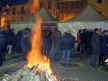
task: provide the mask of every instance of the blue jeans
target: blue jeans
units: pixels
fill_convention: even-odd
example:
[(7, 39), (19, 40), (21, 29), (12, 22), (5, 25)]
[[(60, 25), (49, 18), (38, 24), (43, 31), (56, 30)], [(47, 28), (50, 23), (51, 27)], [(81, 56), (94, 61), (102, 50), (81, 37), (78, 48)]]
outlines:
[[(61, 61), (63, 63), (69, 64), (71, 52), (71, 50), (67, 49), (65, 49), (61, 52), (63, 53)], [(66, 59), (66, 63), (65, 61)]]
[(59, 55), (59, 51), (60, 49), (59, 48), (55, 48), (54, 54), (55, 53), (54, 57), (54, 61), (59, 61), (59, 57), (58, 59)]
[(96, 55), (92, 55), (91, 58), (90, 65), (94, 68), (96, 68)]

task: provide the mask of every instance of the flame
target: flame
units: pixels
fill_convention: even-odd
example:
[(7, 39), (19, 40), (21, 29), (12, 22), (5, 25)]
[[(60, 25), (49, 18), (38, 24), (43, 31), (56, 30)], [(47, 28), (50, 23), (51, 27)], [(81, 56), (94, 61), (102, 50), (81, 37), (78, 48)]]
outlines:
[(6, 31), (7, 29), (7, 20), (6, 16), (2, 16), (0, 20), (0, 26), (1, 28), (5, 28)]
[[(41, 51), (42, 45), (42, 37), (41, 26), (42, 20), (40, 16), (36, 15), (36, 24), (32, 31), (32, 34), (30, 39), (31, 41), (31, 49), (28, 53), (26, 57), (27, 61), (27, 67), (31, 68), (36, 65), (38, 65), (38, 68), (36, 70), (40, 71), (38, 72), (42, 71), (46, 71), (47, 75), (46, 73), (47, 79), (49, 74), (52, 78), (53, 76), (54, 81), (56, 81), (56, 77), (53, 75), (52, 74), (52, 70), (50, 66), (50, 61), (47, 57), (43, 55)], [(34, 11), (39, 8), (39, 1), (38, 0), (34, 0), (34, 2), (32, 6), (31, 13), (35, 14), (34, 13), (36, 12), (38, 11)]]
[(32, 4), (30, 6), (30, 13), (33, 14), (37, 13), (37, 11), (38, 11), (40, 7), (39, 0), (33, 0)]
[(44, 68), (44, 65), (46, 67), (49, 73), (53, 73), (52, 72), (50, 68), (50, 62), (48, 58), (47, 60), (47, 57), (42, 55), (41, 51), (42, 43), (42, 38), (41, 34), (42, 36), (41, 28), (41, 24), (42, 22), (40, 17), (38, 17), (38, 19), (37, 23), (32, 32), (31, 39), (31, 50), (28, 52), (27, 57), (27, 62), (28, 62), (27, 66), (30, 68), (31, 68), (35, 65), (39, 65), (38, 66), (39, 69)]

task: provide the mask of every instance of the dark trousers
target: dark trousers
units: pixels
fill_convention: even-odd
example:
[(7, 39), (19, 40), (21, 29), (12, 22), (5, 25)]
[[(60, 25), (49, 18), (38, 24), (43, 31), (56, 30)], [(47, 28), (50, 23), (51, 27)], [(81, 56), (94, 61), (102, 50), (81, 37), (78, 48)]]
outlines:
[(96, 68), (96, 55), (93, 54), (91, 57), (90, 61), (90, 65), (94, 68)]
[(0, 67), (3, 63), (3, 58), (1, 52), (0, 53)]
[(7, 52), (6, 47), (7, 47), (6, 43), (2, 43), (1, 45), (0, 43), (0, 55), (1, 59), (0, 57), (1, 61), (5, 61), (6, 60), (5, 55), (6, 57), (5, 53)]
[(81, 44), (78, 44), (77, 51), (80, 51), (81, 47)]
[(100, 55), (99, 58), (99, 65), (104, 65), (104, 55)]
[(80, 45), (81, 49), (81, 52), (82, 54), (85, 53), (85, 43), (81, 43), (81, 47)]

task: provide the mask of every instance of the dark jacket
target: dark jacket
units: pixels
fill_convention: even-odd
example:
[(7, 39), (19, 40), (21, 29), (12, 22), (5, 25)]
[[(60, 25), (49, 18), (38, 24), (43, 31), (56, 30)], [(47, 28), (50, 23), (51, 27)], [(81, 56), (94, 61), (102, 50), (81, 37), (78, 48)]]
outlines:
[(85, 44), (86, 42), (87, 37), (85, 36), (87, 36), (86, 33), (87, 32), (82, 32), (84, 33), (80, 33), (80, 38), (81, 44)]
[(75, 41), (75, 37), (68, 33), (67, 33), (62, 37), (61, 42), (61, 48), (63, 49), (67, 49), (65, 48), (70, 49), (74, 48)]
[(102, 47), (102, 51), (105, 55), (107, 53), (108, 55), (108, 36), (104, 35), (106, 36), (103, 36)]
[(6, 47), (7, 43), (8, 39), (7, 41), (7, 33), (4, 31), (0, 31), (0, 52), (2, 52), (6, 51)]
[(93, 52), (93, 54), (95, 54), (99, 55), (101, 52), (101, 42), (102, 36), (101, 36), (94, 32), (92, 38), (92, 43), (91, 41)]
[(30, 49), (30, 33), (28, 31), (24, 31), (21, 37), (21, 48), (26, 48)]

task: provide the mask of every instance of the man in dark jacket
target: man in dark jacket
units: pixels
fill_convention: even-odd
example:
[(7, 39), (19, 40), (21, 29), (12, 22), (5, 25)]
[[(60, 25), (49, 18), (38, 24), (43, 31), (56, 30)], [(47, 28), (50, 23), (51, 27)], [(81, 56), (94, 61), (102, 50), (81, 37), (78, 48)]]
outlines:
[[(71, 35), (71, 34), (66, 32), (62, 38), (61, 43), (62, 52), (62, 56), (61, 63), (65, 64), (63, 63), (70, 64), (69, 60), (70, 61), (71, 52), (74, 47), (75, 41), (75, 37)], [(65, 61), (66, 59), (66, 63)]]
[(86, 51), (89, 56), (92, 52), (91, 40), (93, 31), (89, 29), (88, 31), (87, 29), (87, 43), (86, 41), (87, 47), (87, 51)]
[(7, 36), (6, 38), (7, 35), (5, 31), (6, 30), (0, 30), (0, 67), (3, 63), (3, 60), (5, 60), (5, 56), (6, 48), (7, 44), (6, 46), (7, 42), (7, 38), (6, 40)]
[(82, 29), (80, 33), (80, 40), (81, 48), (81, 52), (82, 58), (84, 56), (85, 57), (86, 50), (87, 48), (87, 44), (86, 46), (87, 42), (87, 36), (86, 29)]
[(26, 28), (23, 33), (21, 37), (21, 47), (24, 54), (26, 55), (27, 53), (30, 49), (30, 30), (27, 28)]
[(108, 56), (108, 31), (105, 30), (104, 33), (103, 39), (101, 41), (101, 50), (102, 50), (100, 55), (99, 56), (99, 65), (105, 66), (103, 65), (105, 65), (104, 61), (106, 56)]
[(92, 40), (92, 44), (91, 42), (92, 46), (92, 51), (93, 49), (92, 54), (93, 54), (91, 58), (91, 64), (95, 69), (96, 65), (96, 56), (99, 56), (101, 53), (101, 38), (102, 40), (101, 30), (97, 29), (95, 29), (95, 31), (93, 33)]
[(54, 39), (54, 60), (56, 61), (61, 60), (57, 57), (61, 56), (59, 54), (60, 48), (61, 36), (61, 32), (58, 30), (57, 29)]

